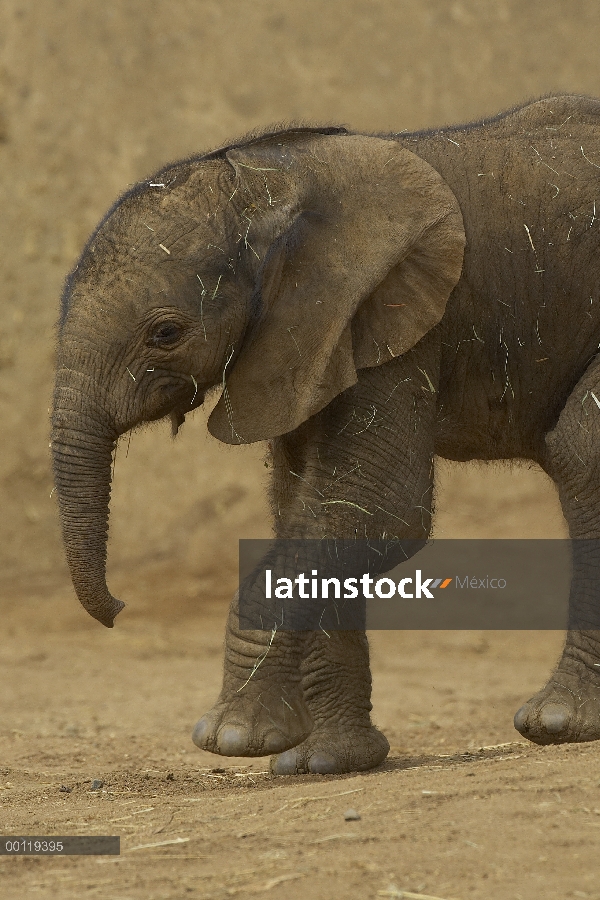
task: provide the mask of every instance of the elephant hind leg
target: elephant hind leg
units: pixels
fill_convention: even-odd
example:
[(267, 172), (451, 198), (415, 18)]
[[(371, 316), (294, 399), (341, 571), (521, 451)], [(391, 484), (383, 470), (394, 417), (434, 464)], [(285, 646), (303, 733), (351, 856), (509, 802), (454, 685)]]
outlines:
[(519, 709), (515, 717), (515, 727), (525, 737), (540, 744), (589, 741), (600, 739), (600, 593), (600, 410), (596, 398), (600, 397), (600, 360), (594, 360), (570, 396), (554, 429), (547, 435), (546, 442), (548, 454), (545, 467), (557, 485), (564, 515), (573, 541), (573, 570), (569, 602), (569, 629), (561, 658), (547, 685)]

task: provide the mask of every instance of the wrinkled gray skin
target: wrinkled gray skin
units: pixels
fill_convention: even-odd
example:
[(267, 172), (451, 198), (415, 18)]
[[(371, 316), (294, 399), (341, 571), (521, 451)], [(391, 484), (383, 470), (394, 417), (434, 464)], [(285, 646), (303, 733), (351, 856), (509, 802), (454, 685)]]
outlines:
[[(76, 592), (85, 608), (108, 628), (123, 605), (108, 593), (105, 576), (111, 456), (117, 437), (140, 423), (170, 415), (175, 429), (211, 388), (227, 387), (208, 424), (213, 434), (230, 443), (268, 439), (274, 472), (272, 494), (275, 533), (280, 537), (426, 537), (430, 530), (433, 454), (456, 460), (522, 458), (538, 462), (555, 481), (572, 538), (600, 538), (600, 415), (592, 395), (600, 396), (600, 204), (600, 102), (582, 97), (547, 98), (486, 122), (428, 132), (368, 137), (333, 129), (298, 129), (241, 141), (231, 147), (168, 167), (118, 200), (90, 240), (66, 285), (60, 325), (52, 436), (53, 460), (66, 551)], [(275, 755), (271, 767), (276, 774), (344, 772), (370, 768), (385, 759), (389, 743), (371, 724), (369, 650), (364, 633), (240, 632), (235, 598), (228, 621), (223, 689), (215, 707), (198, 722), (193, 737), (198, 746), (225, 755)], [(538, 744), (600, 738), (600, 645), (597, 631), (571, 631), (551, 681), (516, 714), (515, 726)], [(599, 603), (595, 567), (576, 566), (570, 596), (574, 608)]]

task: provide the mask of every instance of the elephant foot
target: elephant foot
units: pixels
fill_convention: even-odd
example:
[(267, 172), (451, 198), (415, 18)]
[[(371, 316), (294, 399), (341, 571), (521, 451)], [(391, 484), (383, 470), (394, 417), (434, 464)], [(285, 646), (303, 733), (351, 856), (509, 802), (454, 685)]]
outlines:
[(272, 758), (270, 764), (271, 772), (276, 775), (319, 774), (339, 774), (367, 770), (379, 765), (386, 757), (389, 751), (389, 743), (383, 734), (374, 727), (352, 727), (344, 731), (338, 730), (315, 729), (307, 739), (297, 746)]
[(197, 722), (191, 739), (199, 748), (225, 756), (258, 757), (282, 752), (300, 743), (309, 735), (312, 728), (312, 720), (302, 698), (299, 686), (297, 690), (275, 685), (268, 690), (234, 693), (218, 701), (213, 708)]
[(225, 756), (257, 757), (282, 752), (302, 742), (310, 733), (313, 727), (313, 720), (303, 697), (300, 669), (300, 663), (303, 650), (303, 640), (297, 633), (241, 630), (239, 626), (239, 598), (237, 592), (231, 606), (227, 625), (223, 683), (221, 693), (214, 707), (199, 720), (191, 738), (199, 748)]
[(600, 680), (583, 680), (576, 675), (570, 675), (559, 670), (544, 688), (519, 709), (514, 718), (515, 728), (526, 738), (537, 744), (551, 744), (571, 742), (582, 742), (600, 739)]

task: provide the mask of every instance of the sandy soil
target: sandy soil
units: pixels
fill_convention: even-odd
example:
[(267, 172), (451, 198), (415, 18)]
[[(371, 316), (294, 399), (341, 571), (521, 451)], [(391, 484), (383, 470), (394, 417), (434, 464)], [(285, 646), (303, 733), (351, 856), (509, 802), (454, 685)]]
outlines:
[[(340, 121), (365, 130), (416, 128), (487, 115), (527, 98), (556, 90), (600, 94), (599, 22), (596, 0), (407, 0), (257, 1), (223, 0), (107, 0), (0, 0), (0, 610), (3, 628), (0, 649), (0, 831), (9, 834), (120, 834), (121, 858), (10, 859), (0, 856), (1, 897), (202, 898), (245, 896), (333, 898), (428, 897), (488, 900), (599, 898), (598, 828), (600, 824), (600, 764), (596, 745), (541, 749), (518, 742), (512, 713), (546, 679), (560, 650), (562, 636), (554, 633), (372, 633), (375, 720), (391, 740), (390, 758), (379, 770), (358, 776), (272, 779), (265, 760), (227, 760), (199, 752), (190, 742), (191, 727), (218, 694), (226, 603), (234, 588), (238, 538), (270, 534), (261, 447), (227, 449), (205, 434), (205, 413), (197, 413), (174, 443), (163, 424), (121, 442), (116, 463), (109, 571), (111, 586), (129, 605), (110, 633), (87, 618), (74, 599), (62, 557), (47, 452), (54, 324), (61, 283), (94, 223), (121, 190), (165, 161), (220, 143), (255, 126), (282, 120)], [(536, 468), (457, 466), (438, 465), (436, 534), (448, 537), (561, 537), (565, 529), (553, 487)], [(360, 821), (343, 820), (349, 806), (359, 811)]]

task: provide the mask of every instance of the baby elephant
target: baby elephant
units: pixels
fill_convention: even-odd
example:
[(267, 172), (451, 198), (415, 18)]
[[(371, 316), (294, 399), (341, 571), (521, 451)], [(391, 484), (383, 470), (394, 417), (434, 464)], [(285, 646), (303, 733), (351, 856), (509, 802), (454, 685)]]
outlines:
[[(107, 591), (105, 569), (112, 454), (117, 438), (140, 423), (170, 416), (175, 431), (212, 388), (222, 391), (208, 423), (212, 435), (229, 444), (268, 440), (273, 470), (272, 503), (277, 538), (425, 540), (430, 531), (434, 453), (452, 460), (525, 458), (536, 462), (555, 480), (572, 539), (600, 539), (600, 174), (600, 101), (574, 96), (544, 98), (484, 122), (413, 133), (365, 135), (339, 128), (296, 128), (244, 138), (230, 146), (168, 166), (120, 198), (93, 233), (66, 284), (61, 308), (52, 427), (53, 462), (66, 553), (76, 593), (89, 613), (109, 628), (123, 604)], [(222, 755), (275, 755), (271, 769), (278, 774), (347, 772), (371, 768), (384, 760), (390, 745), (370, 721), (371, 676), (364, 632), (242, 631), (234, 598), (227, 625), (224, 680), (219, 700), (195, 727), (195, 744)], [(516, 713), (517, 730), (539, 744), (600, 738), (600, 632), (571, 629), (561, 659), (548, 684)], [(574, 609), (600, 603), (597, 566), (584, 560), (574, 568), (570, 602)]]

